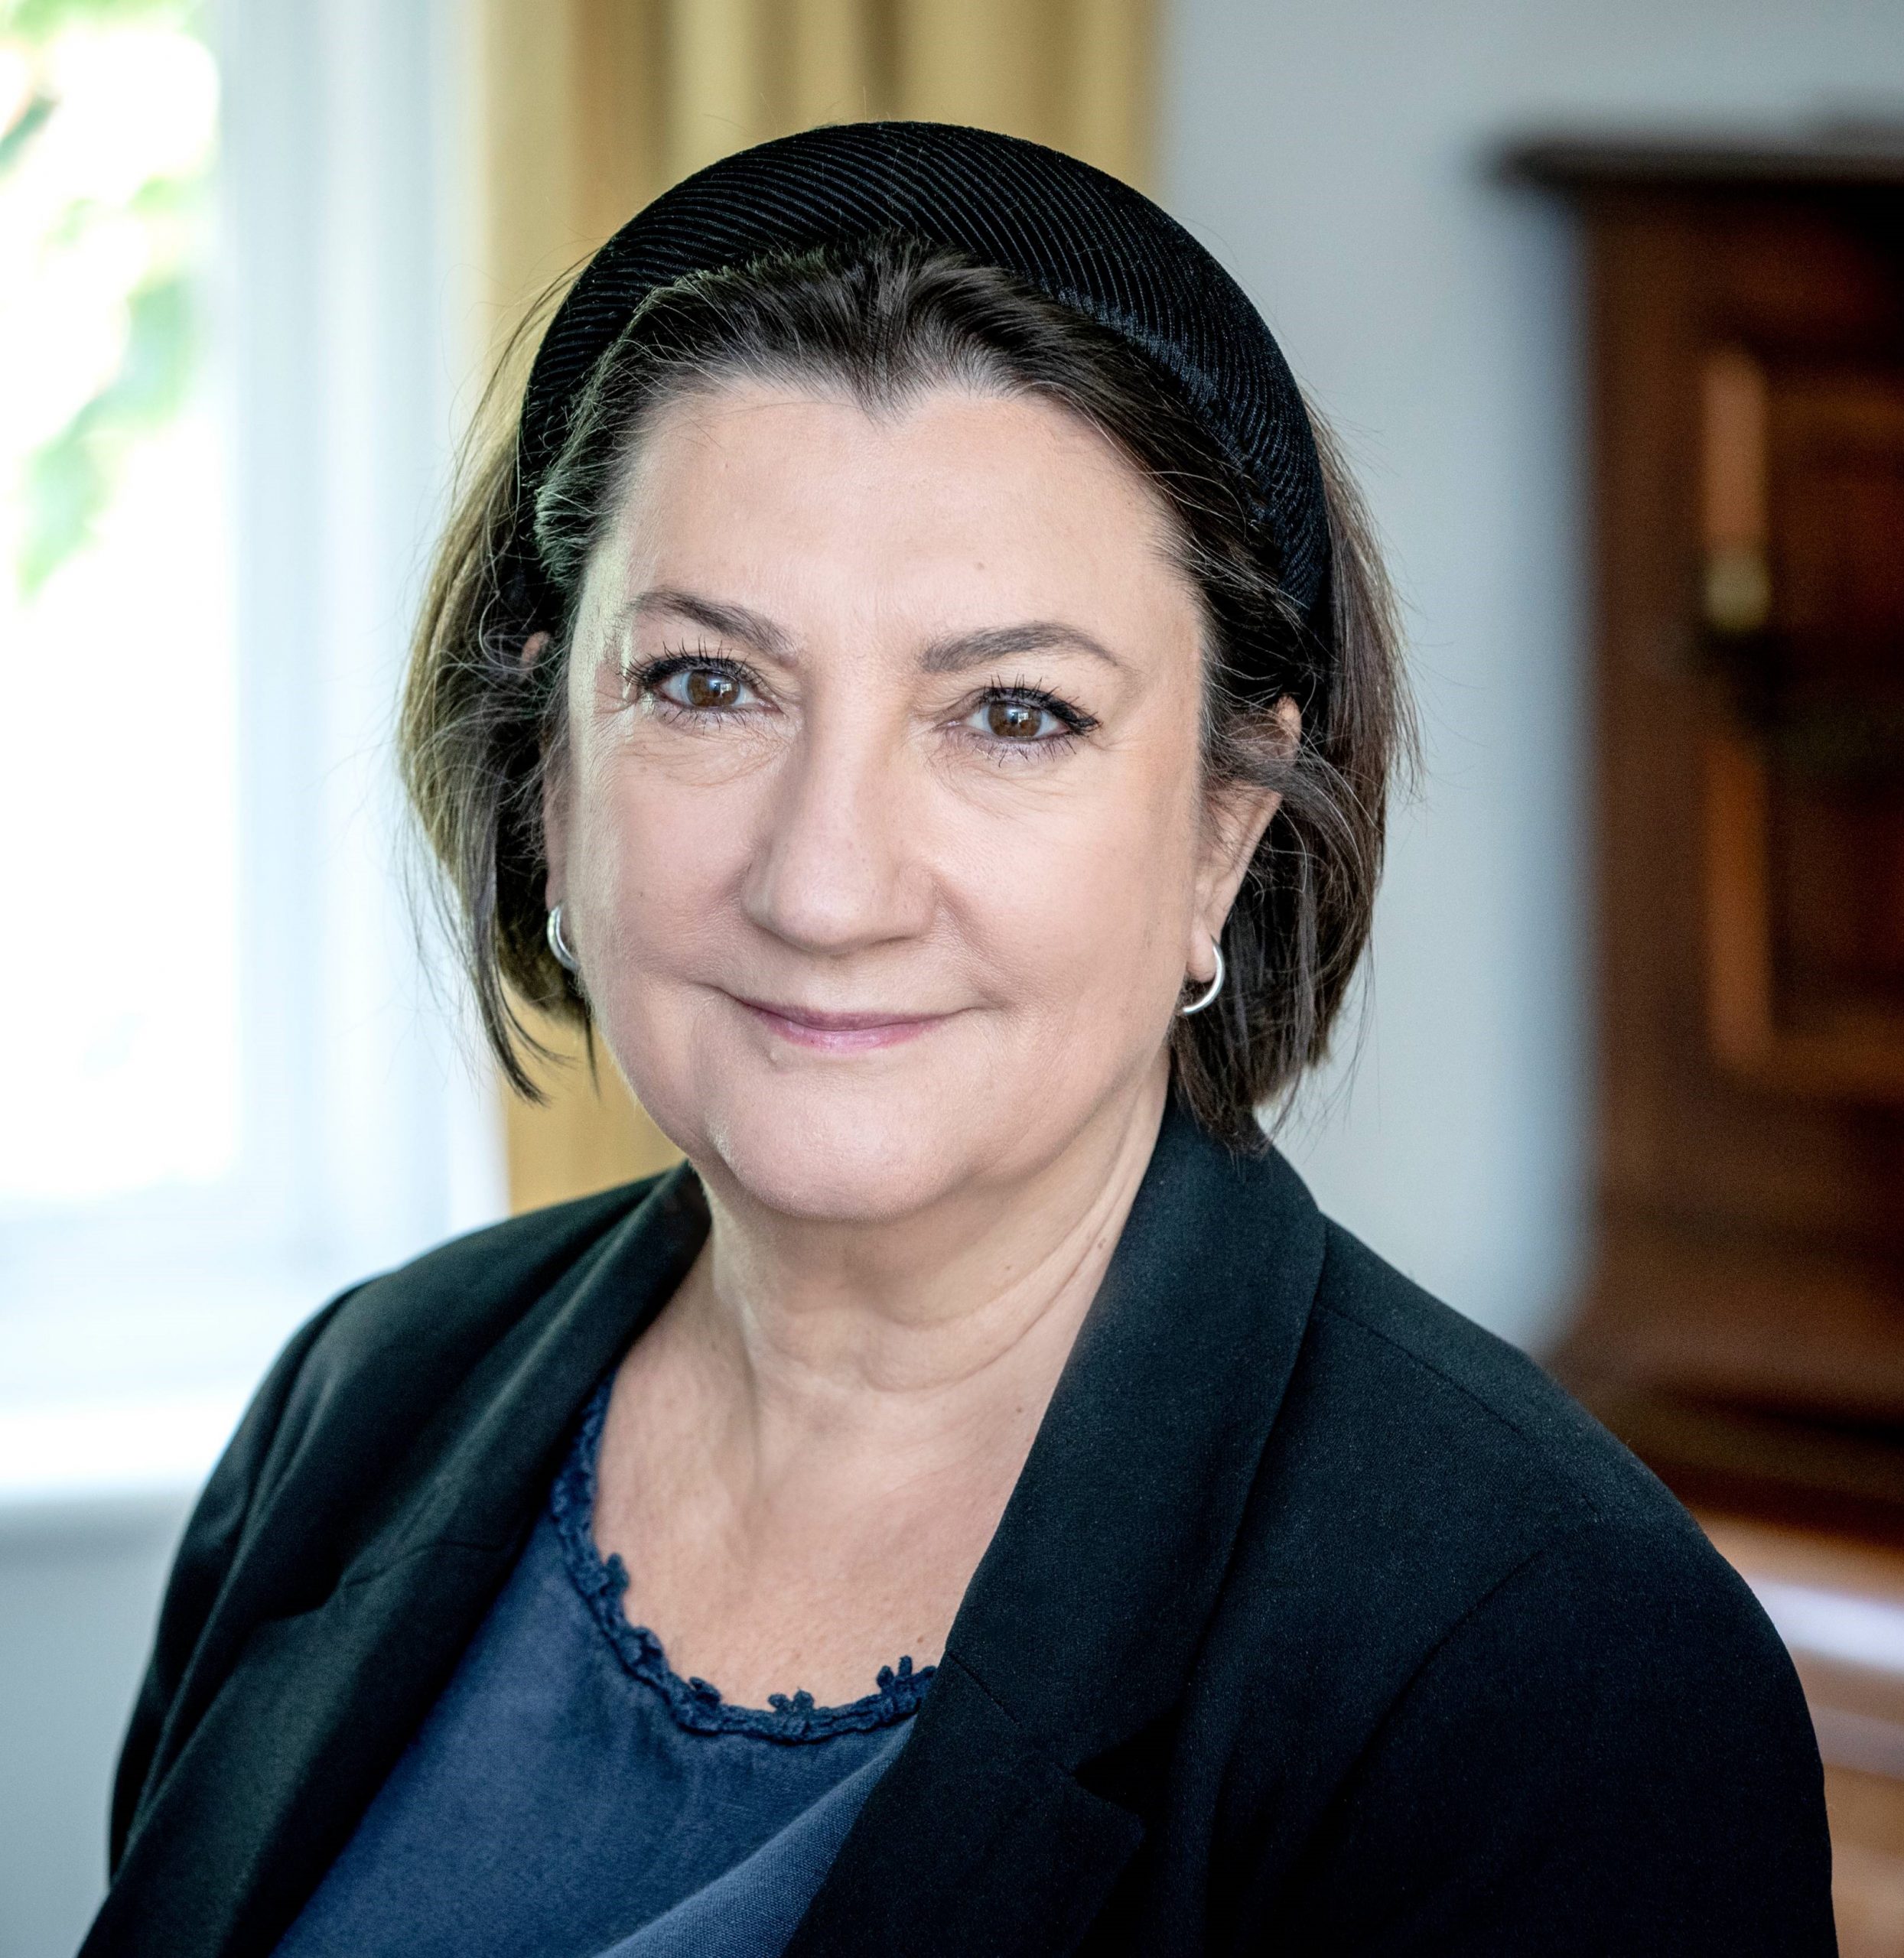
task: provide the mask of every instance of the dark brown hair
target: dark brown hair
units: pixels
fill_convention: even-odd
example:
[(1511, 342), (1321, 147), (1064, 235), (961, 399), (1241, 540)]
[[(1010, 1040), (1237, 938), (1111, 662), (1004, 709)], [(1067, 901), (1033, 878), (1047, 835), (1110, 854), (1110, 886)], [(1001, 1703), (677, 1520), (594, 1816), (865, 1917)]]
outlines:
[[(587, 1024), (587, 1006), (546, 945), (542, 788), (564, 752), (566, 659), (590, 555), (615, 518), (643, 428), (668, 401), (744, 378), (835, 388), (877, 411), (941, 385), (1055, 401), (1102, 431), (1148, 479), (1170, 514), (1180, 563), (1199, 594), (1207, 623), (1202, 743), (1207, 791), (1249, 783), (1282, 795), (1223, 930), (1228, 983), (1206, 1012), (1172, 1023), (1177, 1082), (1203, 1125), (1235, 1149), (1262, 1146), (1257, 1108), (1286, 1098), (1305, 1068), (1323, 1056), (1369, 935), (1391, 780), (1413, 759), (1414, 728), (1394, 606), (1361, 506), (1326, 431), (1312, 417), (1323, 463), (1331, 557), (1326, 590), (1304, 618), (1277, 583), (1275, 551), (1236, 464), (1160, 370), (1123, 339), (1003, 272), (903, 239), (874, 239), (858, 249), (783, 255), (681, 279), (653, 293), (589, 376), (559, 452), (525, 512), (512, 426), (482, 440), (431, 571), (404, 697), (399, 743), (404, 782), (435, 857), (487, 1039), (513, 1086), (535, 1095), (523, 1056), (538, 1052), (513, 1000)], [(1302, 734), (1292, 748), (1274, 717), (1285, 698), (1302, 710)], [(552, 635), (541, 657), (526, 662), (523, 646), (537, 630)]]

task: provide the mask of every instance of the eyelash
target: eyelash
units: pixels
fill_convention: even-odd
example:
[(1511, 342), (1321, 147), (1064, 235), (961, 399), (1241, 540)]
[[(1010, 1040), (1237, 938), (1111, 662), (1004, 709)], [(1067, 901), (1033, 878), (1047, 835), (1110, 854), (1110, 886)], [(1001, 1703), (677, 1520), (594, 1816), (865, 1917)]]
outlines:
[[(965, 711), (965, 717), (994, 702), (1026, 706), (1050, 712), (1061, 724), (1062, 732), (1019, 743), (984, 736), (959, 725), (995, 756), (1001, 764), (1045, 758), (1069, 750), (1099, 724), (1095, 718), (1069, 703), (1040, 682), (1016, 678), (986, 687)], [(679, 724), (692, 724), (731, 718), (741, 710), (729, 708), (690, 708), (660, 693), (661, 685), (679, 672), (697, 670), (717, 672), (758, 691), (764, 690), (757, 676), (742, 662), (727, 655), (666, 649), (660, 655), (625, 669), (623, 681), (630, 694), (646, 696), (659, 711)]]
[(623, 669), (623, 688), (630, 696), (644, 695), (652, 700), (658, 710), (675, 721), (692, 724), (730, 717), (736, 710), (717, 708), (690, 708), (667, 698), (658, 691), (662, 683), (678, 673), (694, 671), (716, 672), (760, 691), (760, 680), (747, 666), (728, 656), (682, 649), (665, 650), (661, 655)]

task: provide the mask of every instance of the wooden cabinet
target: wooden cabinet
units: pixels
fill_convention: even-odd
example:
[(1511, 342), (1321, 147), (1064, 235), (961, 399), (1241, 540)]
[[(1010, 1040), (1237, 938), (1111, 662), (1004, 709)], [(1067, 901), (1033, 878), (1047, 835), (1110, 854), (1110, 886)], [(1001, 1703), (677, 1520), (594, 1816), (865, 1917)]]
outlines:
[(1522, 149), (1513, 168), (1577, 207), (1586, 249), (1594, 575), (1599, 1100), (1594, 1264), (1590, 1296), (1559, 1364), (1592, 1405), (1686, 1494), (1801, 1509), (1904, 1531), (1904, 153), (1854, 147), (1774, 151), (1550, 144)]

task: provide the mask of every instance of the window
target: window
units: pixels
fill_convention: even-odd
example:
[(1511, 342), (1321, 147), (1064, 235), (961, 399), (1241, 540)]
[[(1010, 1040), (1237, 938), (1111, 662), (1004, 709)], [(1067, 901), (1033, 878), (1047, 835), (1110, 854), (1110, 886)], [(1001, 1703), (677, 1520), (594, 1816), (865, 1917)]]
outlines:
[(13, 740), (0, 783), (0, 825), (11, 838), (45, 840), (19, 867), (40, 896), (41, 943), (0, 966), (0, 1026), (43, 1032), (11, 1044), (9, 1111), (0, 1132), (0, 1200), (11, 1208), (87, 1205), (131, 1192), (214, 1183), (230, 1174), (239, 1145), (235, 691), (229, 610), (223, 464), (210, 344), (218, 74), (191, 5), (132, 11), (20, 9), (0, 54), (0, 511), (10, 576), (0, 584), (0, 652)]
[(466, 89), (457, 10), (285, 1), (216, 7), (200, 0), (15, 0), (0, 13), (0, 647), (6, 734), (0, 811), (14, 870), (0, 984), (0, 1493), (200, 1475), (273, 1348), (331, 1291), (501, 1208), (487, 1074), (444, 1026), (445, 988), (419, 956), (400, 888), (403, 833), (389, 765), (391, 713), (417, 575), (443, 496), (456, 408), (477, 364), (455, 104)]

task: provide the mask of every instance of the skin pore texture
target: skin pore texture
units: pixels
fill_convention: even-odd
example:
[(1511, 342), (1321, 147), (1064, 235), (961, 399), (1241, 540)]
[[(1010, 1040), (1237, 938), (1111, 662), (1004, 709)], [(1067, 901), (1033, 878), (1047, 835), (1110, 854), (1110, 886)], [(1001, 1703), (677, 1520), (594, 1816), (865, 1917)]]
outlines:
[(901, 1654), (932, 1664), (1007, 1499), (1147, 1163), (1167, 1097), (1171, 1015), (1214, 968), (1212, 944), (1276, 799), (1250, 790), (1211, 808), (1199, 782), (1202, 623), (1193, 585), (1171, 560), (1166, 511), (1132, 463), (1085, 421), (1053, 403), (943, 389), (877, 413), (842, 397), (745, 382), (679, 398), (658, 413), (584, 585), (568, 677), (568, 740), (547, 795), (550, 903), (559, 901), (600, 1035), (643, 1106), (699, 1172), (714, 1219), (701, 1257), (617, 1372), (600, 1452), (596, 1538), (630, 1571), (627, 1613), (659, 1636), (672, 1665), (747, 1705), (803, 1687), (825, 1705), (858, 1699)]

